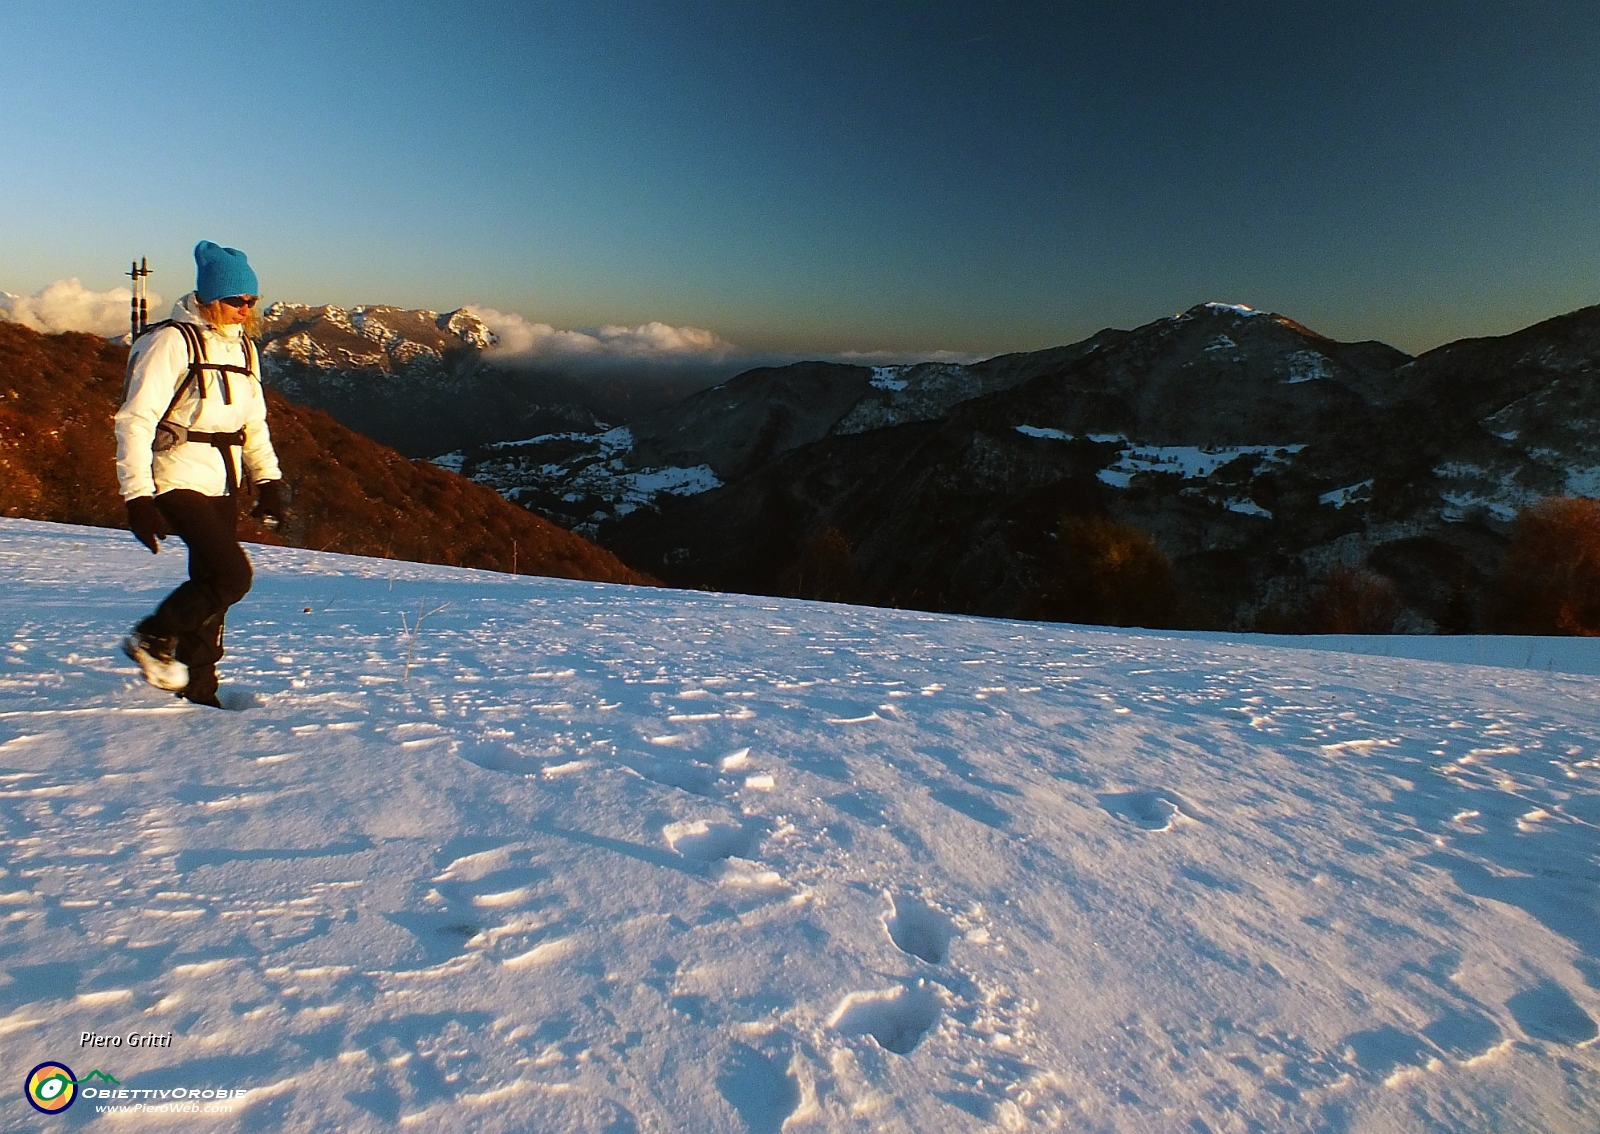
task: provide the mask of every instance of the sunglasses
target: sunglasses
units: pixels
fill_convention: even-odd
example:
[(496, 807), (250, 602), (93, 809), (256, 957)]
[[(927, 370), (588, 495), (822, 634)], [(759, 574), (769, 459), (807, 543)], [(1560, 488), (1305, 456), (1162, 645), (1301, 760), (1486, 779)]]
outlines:
[(236, 296), (220, 297), (219, 302), (238, 309), (248, 309), (254, 306), (258, 301), (258, 297), (240, 295)]

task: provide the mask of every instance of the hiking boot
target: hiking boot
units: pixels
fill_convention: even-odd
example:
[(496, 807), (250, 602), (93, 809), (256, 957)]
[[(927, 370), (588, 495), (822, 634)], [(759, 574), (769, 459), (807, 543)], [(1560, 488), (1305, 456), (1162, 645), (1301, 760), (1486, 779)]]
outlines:
[(122, 641), (122, 652), (140, 666), (145, 680), (154, 687), (169, 691), (180, 691), (189, 684), (188, 666), (174, 658), (175, 640), (157, 637), (134, 631)]
[(185, 687), (176, 693), (179, 697), (196, 704), (217, 708), (222, 708), (218, 695), (218, 680), (214, 669), (203, 665), (188, 666), (188, 681)]

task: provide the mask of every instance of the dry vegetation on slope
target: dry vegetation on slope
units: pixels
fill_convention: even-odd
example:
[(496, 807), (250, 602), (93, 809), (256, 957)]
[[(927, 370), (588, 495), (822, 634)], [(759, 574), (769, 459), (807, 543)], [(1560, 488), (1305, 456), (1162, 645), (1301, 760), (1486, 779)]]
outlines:
[[(268, 389), (269, 424), (294, 501), (290, 523), (274, 534), (245, 518), (242, 533), (247, 540), (432, 563), (610, 582), (648, 583), (653, 581), (587, 541), (511, 504), (492, 491), (426, 463), (414, 462), (338, 424), (325, 413), (297, 406)], [(124, 527), (125, 515), (116, 484), (112, 421), (121, 393), (128, 348), (88, 334), (41, 335), (17, 324), (0, 322), (0, 515), (111, 527)]]

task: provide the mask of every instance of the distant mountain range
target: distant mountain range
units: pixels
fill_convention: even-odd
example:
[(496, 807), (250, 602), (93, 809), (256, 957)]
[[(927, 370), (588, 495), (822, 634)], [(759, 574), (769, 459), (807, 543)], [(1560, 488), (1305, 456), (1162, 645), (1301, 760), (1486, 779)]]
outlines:
[[(269, 357), (296, 359), (300, 386), (282, 388), (340, 413), (327, 391), (395, 400), (385, 411), (409, 419), (440, 464), (593, 539), (672, 584), (762, 593), (808, 593), (872, 603), (1005, 616), (1034, 616), (1061, 569), (1063, 520), (1093, 514), (1146, 534), (1170, 562), (1177, 597), (1171, 621), (1215, 627), (1306, 629), (1320, 590), (1342, 567), (1390, 594), (1365, 629), (1472, 630), (1517, 509), (1544, 496), (1600, 494), (1599, 308), (1589, 308), (1498, 338), (1462, 340), (1414, 358), (1379, 342), (1335, 342), (1285, 317), (1227, 304), (1205, 304), (1130, 331), (1107, 329), (1077, 344), (974, 363), (875, 367), (812, 363), (754, 370), (652, 412), (593, 422), (524, 394), (523, 419), (545, 422), (530, 433), (457, 446), (432, 411), (456, 364), (487, 389), (478, 330), (458, 314), (384, 313), (384, 328), (406, 332), (362, 353), (310, 326), (269, 346)], [(412, 398), (392, 375), (419, 375), (418, 362), (407, 342), (433, 350), (433, 386)]]
[(496, 335), (479, 317), (466, 310), (440, 313), (383, 306), (309, 306), (279, 302), (263, 311), (262, 354), (271, 384), (292, 400), (330, 413), (343, 424), (410, 457), (430, 457), (452, 449), (558, 430), (593, 430), (600, 421), (616, 421), (672, 404), (706, 383), (695, 376), (659, 366), (579, 372), (492, 353)]

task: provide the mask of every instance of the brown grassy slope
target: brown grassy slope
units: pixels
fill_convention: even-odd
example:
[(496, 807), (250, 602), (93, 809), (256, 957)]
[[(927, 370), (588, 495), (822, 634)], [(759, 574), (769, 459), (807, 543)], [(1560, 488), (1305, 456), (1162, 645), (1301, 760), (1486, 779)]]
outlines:
[[(241, 535), (251, 541), (503, 571), (580, 579), (645, 584), (654, 581), (620, 562), (612, 554), (508, 502), (491, 491), (437, 467), (408, 459), (338, 424), (327, 414), (294, 405), (268, 390), (268, 420), (283, 469), (294, 495), (290, 522), (276, 534), (245, 518)], [(111, 527), (125, 527), (125, 512), (117, 490), (112, 419), (121, 395), (128, 348), (88, 334), (41, 335), (17, 324), (0, 322), (0, 515)]]

